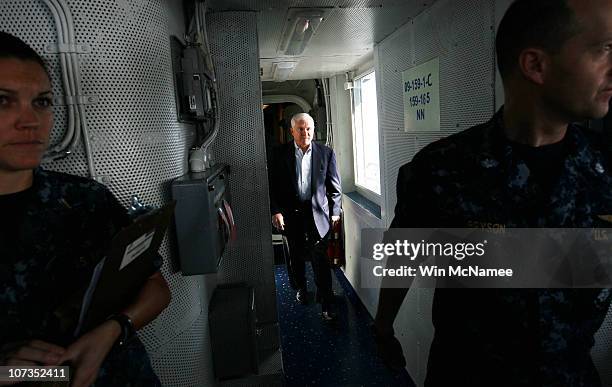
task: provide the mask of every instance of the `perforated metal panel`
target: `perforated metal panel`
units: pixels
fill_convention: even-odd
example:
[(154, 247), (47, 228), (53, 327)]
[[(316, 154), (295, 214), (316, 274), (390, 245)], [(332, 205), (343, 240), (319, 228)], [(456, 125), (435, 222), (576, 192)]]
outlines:
[[(494, 111), (493, 31), (494, 13), (492, 0), (440, 0), (376, 46), (377, 72), (379, 79), (379, 127), (383, 136), (382, 156), (384, 161), (385, 223), (387, 227), (391, 222), (396, 201), (396, 182), (399, 167), (410, 161), (417, 152), (429, 143), (489, 119)], [(403, 100), (402, 95), (402, 71), (426, 62), (436, 57), (440, 59), (441, 132), (404, 132)], [(404, 348), (411, 348), (406, 352), (409, 370), (420, 386), (424, 381), (430, 343), (433, 336), (433, 328), (431, 324), (431, 303), (434, 293), (429, 289), (413, 289), (409, 293), (395, 323), (395, 327)]]
[[(214, 0), (209, 2), (209, 6), (215, 11), (236, 10), (250, 10), (258, 12), (258, 33), (260, 44), (261, 65), (264, 69), (264, 80), (271, 80), (271, 62), (294, 59), (300, 62), (289, 79), (311, 79), (325, 77), (340, 73), (359, 64), (364, 55), (371, 54), (374, 43), (380, 42), (397, 28), (432, 4), (433, 0), (295, 0), (288, 1), (273, 0)], [(280, 55), (277, 51), (287, 16), (287, 10), (292, 7), (309, 8), (325, 8), (327, 12), (325, 19), (302, 55), (295, 57)]]
[[(493, 103), (494, 87), (493, 36), (494, 17), (493, 2), (489, 0), (473, 1), (469, 0), (455, 1), (444, 0), (435, 4), (381, 43), (377, 48), (378, 54), (382, 114), (379, 120), (384, 139), (383, 146), (386, 175), (385, 187), (387, 215), (385, 224), (390, 224), (396, 200), (395, 191), (397, 172), (400, 166), (411, 160), (415, 153), (429, 143), (489, 119), (494, 111)], [(426, 62), (435, 57), (440, 57), (440, 82), (441, 132), (418, 132), (404, 133), (403, 128), (402, 72), (412, 67)]]
[(220, 265), (219, 278), (222, 283), (245, 281), (255, 286), (258, 321), (276, 321), (276, 306), (272, 248), (264, 129), (261, 90), (258, 59), (257, 20), (255, 12), (222, 12), (209, 14), (207, 21), (212, 53), (220, 87), (219, 95), (221, 116), (219, 135), (211, 147), (216, 160), (230, 165), (230, 185), (232, 189), (232, 200), (238, 231), (237, 239), (226, 251)]
[(381, 7), (361, 7), (348, 4), (341, 8), (328, 9), (325, 19), (321, 24), (303, 54), (297, 57), (290, 57), (279, 54), (277, 50), (287, 15), (286, 10), (278, 10), (262, 11), (258, 17), (259, 34), (261, 42), (260, 50), (264, 79), (271, 79), (271, 63), (280, 60), (295, 60), (299, 62), (289, 79), (305, 79), (327, 77), (333, 74), (342, 73), (348, 69), (354, 68), (362, 61), (364, 56), (371, 54), (374, 44), (379, 42), (412, 17), (420, 12), (426, 7), (427, 3), (402, 2), (404, 3), (386, 4)]
[(385, 179), (382, 183), (382, 197), (385, 216), (382, 222), (388, 226), (392, 217), (394, 201), (389, 197), (395, 198), (395, 182), (397, 178), (398, 165), (403, 164), (404, 160), (414, 154), (414, 136), (407, 136), (403, 129), (402, 72), (406, 68), (414, 63), (412, 23), (408, 23), (375, 47), (377, 85), (379, 120), (379, 129), (382, 133), (381, 165), (384, 169), (381, 174)]
[[(97, 96), (99, 102), (86, 107), (95, 166), (99, 175), (123, 204), (127, 204), (130, 196), (136, 194), (147, 204), (160, 205), (168, 199), (167, 187), (169, 180), (186, 172), (186, 152), (194, 138), (193, 128), (177, 123), (170, 55), (169, 31), (176, 33), (184, 30), (180, 6), (169, 13), (170, 2), (159, 0), (122, 0), (93, 2), (81, 0), (67, 0), (74, 17), (77, 42), (91, 46), (91, 53), (80, 56), (83, 94)], [(173, 297), (172, 303), (154, 322), (138, 333), (151, 355), (154, 367), (165, 386), (209, 385), (213, 381), (207, 325), (208, 298), (215, 278), (195, 277), (185, 278), (172, 267), (175, 257), (173, 238), (166, 238), (160, 251), (166, 261), (162, 271), (170, 286)], [(45, 44), (57, 41), (54, 22), (46, 6), (40, 0), (1, 0), (0, 5), (0, 28), (21, 37), (42, 54), (49, 64), (55, 95), (62, 95), (59, 79), (59, 62), (56, 56), (43, 53)], [(85, 159), (80, 145), (68, 158), (45, 165), (50, 169), (87, 176)], [(55, 109), (55, 123), (51, 141), (58, 141), (66, 124), (66, 109), (59, 105)]]
[(595, 336), (595, 345), (591, 352), (593, 360), (599, 372), (602, 382), (602, 386), (612, 386), (612, 309), (609, 309), (604, 322)]
[(211, 0), (209, 5), (213, 10), (218, 11), (234, 10), (235, 11), (263, 11), (271, 9), (283, 9), (289, 7), (320, 7), (357, 8), (376, 8), (389, 6), (408, 5), (415, 7), (422, 6), (426, 6), (432, 3), (432, 0)]
[[(208, 317), (207, 313), (200, 315), (198, 319), (192, 323), (191, 328), (182, 332), (177, 336), (174, 336), (172, 341), (166, 347), (163, 356), (158, 357), (156, 353), (151, 354), (151, 360), (153, 365), (156, 370), (162, 369), (165, 373), (165, 377), (161, 377), (163, 386), (174, 386), (178, 387), (191, 386), (214, 386), (214, 381), (212, 365), (210, 358), (210, 344)], [(173, 367), (168, 369), (169, 364)]]

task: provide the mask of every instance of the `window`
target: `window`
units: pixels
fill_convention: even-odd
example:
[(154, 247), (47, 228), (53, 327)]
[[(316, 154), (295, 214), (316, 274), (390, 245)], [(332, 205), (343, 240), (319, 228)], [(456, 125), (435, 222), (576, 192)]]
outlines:
[(376, 81), (374, 71), (367, 74), (354, 80), (354, 132), (355, 182), (358, 187), (361, 187), (380, 195), (381, 191), (380, 186), (380, 174), (379, 141), (377, 110)]

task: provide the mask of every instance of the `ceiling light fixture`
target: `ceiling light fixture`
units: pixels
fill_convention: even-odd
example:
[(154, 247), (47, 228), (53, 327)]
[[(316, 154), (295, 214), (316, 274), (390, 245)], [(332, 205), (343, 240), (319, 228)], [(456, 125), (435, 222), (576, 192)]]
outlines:
[(293, 61), (289, 61), (285, 62), (274, 62), (272, 65), (272, 77), (275, 82), (282, 82), (286, 81), (297, 65), (297, 62)]
[(277, 49), (277, 53), (294, 56), (302, 54), (315, 33), (317, 28), (324, 19), (325, 14), (325, 10), (317, 9), (310, 9), (290, 8), (287, 15), (287, 20), (285, 23), (280, 43)]

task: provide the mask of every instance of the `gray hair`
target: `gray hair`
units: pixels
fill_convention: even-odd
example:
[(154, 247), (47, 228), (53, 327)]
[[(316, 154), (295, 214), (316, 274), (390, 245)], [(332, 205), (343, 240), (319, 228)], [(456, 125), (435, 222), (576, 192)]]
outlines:
[(294, 115), (291, 119), (291, 127), (294, 128), (297, 122), (301, 121), (305, 121), (309, 124), (310, 128), (314, 130), (315, 128), (314, 119), (307, 113), (299, 113)]

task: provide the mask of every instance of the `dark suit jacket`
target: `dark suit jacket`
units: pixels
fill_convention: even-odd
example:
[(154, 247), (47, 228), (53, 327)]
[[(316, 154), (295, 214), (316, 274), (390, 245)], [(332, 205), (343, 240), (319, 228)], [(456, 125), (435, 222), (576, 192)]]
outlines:
[[(311, 182), (312, 195), (311, 200), (311, 206), (316, 227), (320, 236), (324, 237), (330, 229), (330, 216), (339, 216), (341, 207), (341, 195), (340, 178), (337, 168), (335, 154), (331, 148), (313, 141), (311, 145), (312, 149)], [(296, 171), (295, 148), (293, 141), (274, 149), (270, 163), (270, 187), (271, 209), (272, 215), (282, 213), (284, 218), (290, 219), (295, 210), (299, 207), (300, 201), (298, 190)]]

